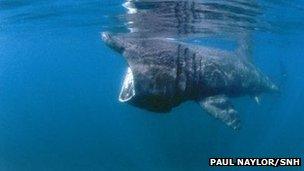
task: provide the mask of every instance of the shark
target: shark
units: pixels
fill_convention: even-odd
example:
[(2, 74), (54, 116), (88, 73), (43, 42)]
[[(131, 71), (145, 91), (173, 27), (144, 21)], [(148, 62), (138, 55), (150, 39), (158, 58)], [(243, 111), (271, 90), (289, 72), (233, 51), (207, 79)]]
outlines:
[(174, 108), (186, 101), (194, 101), (207, 113), (226, 124), (229, 127), (235, 130), (240, 129), (241, 123), (238, 112), (232, 104), (230, 99), (235, 97), (246, 96), (254, 97), (257, 101), (260, 94), (278, 92), (278, 87), (264, 74), (256, 67), (250, 59), (239, 56), (239, 53), (225, 50), (186, 43), (174, 39), (162, 38), (148, 38), (132, 37), (125, 35), (113, 34), (109, 32), (102, 32), (102, 39), (107, 46), (123, 56), (128, 65), (122, 87), (119, 96), (119, 101), (125, 103), (154, 112), (163, 113), (169, 112)]

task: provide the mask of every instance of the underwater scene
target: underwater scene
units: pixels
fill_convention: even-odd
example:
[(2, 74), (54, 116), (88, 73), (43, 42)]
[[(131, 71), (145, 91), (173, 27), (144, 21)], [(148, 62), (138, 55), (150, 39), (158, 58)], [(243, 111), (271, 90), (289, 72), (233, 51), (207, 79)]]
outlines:
[(252, 170), (304, 170), (303, 166), (270, 165), (224, 166), (226, 161), (216, 166), (211, 165), (211, 158), (266, 158), (270, 159), (295, 158), (304, 158), (304, 1), (296, 0), (121, 0), (0, 0), (0, 171), (81, 171), (86, 170), (167, 171)]

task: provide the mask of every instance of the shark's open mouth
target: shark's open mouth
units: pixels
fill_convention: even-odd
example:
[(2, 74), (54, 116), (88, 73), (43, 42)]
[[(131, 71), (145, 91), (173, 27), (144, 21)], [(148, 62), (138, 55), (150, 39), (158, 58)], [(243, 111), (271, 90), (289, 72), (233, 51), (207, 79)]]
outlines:
[(132, 71), (130, 68), (131, 67), (128, 67), (124, 80), (119, 96), (119, 101), (121, 102), (125, 102), (130, 100), (134, 95), (135, 97), (134, 80), (134, 79)]

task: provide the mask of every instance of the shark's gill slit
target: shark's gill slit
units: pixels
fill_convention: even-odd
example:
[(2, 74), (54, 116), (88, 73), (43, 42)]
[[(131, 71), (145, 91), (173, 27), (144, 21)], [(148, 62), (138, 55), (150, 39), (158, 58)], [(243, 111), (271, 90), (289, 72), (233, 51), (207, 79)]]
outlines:
[(126, 72), (122, 87), (119, 95), (119, 101), (122, 102), (126, 102), (130, 100), (134, 96), (135, 96), (134, 79), (134, 77), (132, 71), (130, 67), (128, 67)]

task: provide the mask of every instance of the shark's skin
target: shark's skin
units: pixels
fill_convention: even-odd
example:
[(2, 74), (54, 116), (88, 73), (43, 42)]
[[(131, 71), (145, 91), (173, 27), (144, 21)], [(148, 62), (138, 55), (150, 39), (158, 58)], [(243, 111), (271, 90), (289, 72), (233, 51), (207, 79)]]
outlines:
[(250, 62), (237, 56), (233, 53), (204, 47), (191, 45), (172, 40), (160, 38), (149, 39), (129, 38), (122, 36), (115, 36), (108, 33), (103, 33), (102, 38), (107, 45), (124, 56), (129, 66), (129, 71), (126, 77), (125, 82), (120, 95), (120, 100), (145, 109), (156, 112), (168, 112), (174, 107), (188, 100), (192, 100), (198, 102), (208, 113), (221, 120), (234, 129), (238, 129), (240, 125), (237, 115), (237, 112), (229, 102), (229, 97), (235, 97), (248, 95), (254, 97), (265, 92), (272, 92), (277, 91), (277, 87)]

